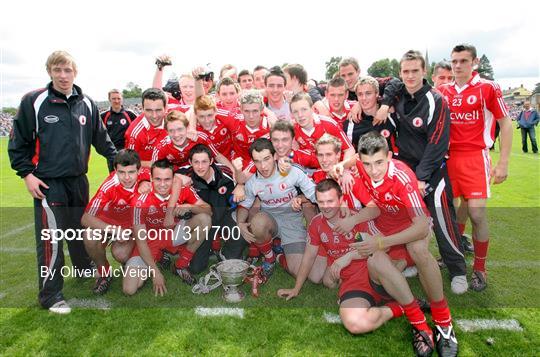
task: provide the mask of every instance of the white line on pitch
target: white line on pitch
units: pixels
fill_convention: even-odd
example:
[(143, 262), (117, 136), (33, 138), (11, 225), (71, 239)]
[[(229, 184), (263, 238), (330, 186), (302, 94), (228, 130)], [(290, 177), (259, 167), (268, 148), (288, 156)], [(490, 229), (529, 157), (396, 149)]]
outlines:
[(195, 307), (195, 313), (200, 316), (206, 317), (227, 316), (237, 317), (242, 319), (244, 316), (244, 308), (215, 308)]
[(478, 319), (470, 320), (460, 319), (455, 322), (463, 331), (468, 332), (480, 330), (490, 330), (494, 329), (514, 331), (520, 332), (524, 330), (520, 325), (518, 321), (514, 319), (499, 320), (493, 319)]
[(19, 227), (10, 231), (3, 235), (0, 239), (6, 238), (17, 234), (26, 230), (29, 228), (34, 226), (34, 223), (32, 223), (21, 227)]
[(72, 307), (85, 308), (89, 309), (110, 310), (111, 306), (110, 302), (107, 300), (103, 298), (91, 299), (78, 299), (74, 298), (67, 301), (67, 303)]
[(323, 316), (327, 323), (334, 324), (341, 324), (342, 321), (341, 320), (340, 316), (337, 314), (330, 313), (326, 312), (324, 312)]

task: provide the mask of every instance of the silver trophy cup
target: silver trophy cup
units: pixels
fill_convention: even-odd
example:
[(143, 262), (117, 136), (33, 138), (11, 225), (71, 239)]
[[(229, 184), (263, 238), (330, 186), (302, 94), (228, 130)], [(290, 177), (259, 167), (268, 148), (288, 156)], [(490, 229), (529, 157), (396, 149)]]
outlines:
[(223, 297), (225, 301), (233, 303), (242, 301), (246, 295), (239, 287), (243, 282), (249, 270), (250, 266), (246, 261), (238, 259), (230, 259), (221, 262), (216, 265), (216, 270), (220, 276), (224, 290)]

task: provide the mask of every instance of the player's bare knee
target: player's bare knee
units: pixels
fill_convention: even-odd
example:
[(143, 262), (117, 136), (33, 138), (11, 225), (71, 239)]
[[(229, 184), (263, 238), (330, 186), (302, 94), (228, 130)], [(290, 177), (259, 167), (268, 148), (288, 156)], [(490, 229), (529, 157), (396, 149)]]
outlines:
[(323, 280), (324, 272), (320, 273), (322, 272), (312, 270), (309, 274), (308, 277), (309, 281), (310, 281), (315, 284), (321, 284), (321, 283)]
[(123, 286), (123, 293), (128, 296), (131, 296), (135, 294), (138, 290), (137, 284), (135, 282), (129, 281), (124, 281)]
[(325, 275), (322, 280), (324, 286), (330, 289), (333, 289), (337, 287), (338, 285), (338, 281), (327, 275)]
[[(374, 327), (369, 322), (369, 320), (366, 315), (368, 309), (354, 309), (354, 316), (345, 317), (342, 311), (342, 319), (344, 326), (350, 333), (355, 335), (367, 333), (373, 331)], [(353, 314), (352, 310), (350, 313)]]
[(406, 248), (411, 257), (417, 265), (421, 265), (427, 262), (431, 255), (429, 251), (427, 246), (423, 240), (411, 242), (406, 244)]
[(126, 247), (116, 246), (118, 245), (113, 245), (111, 249), (111, 252), (114, 259), (118, 262), (123, 264), (124, 263), (128, 260), (131, 254), (131, 249), (127, 249)]
[(372, 273), (377, 274), (382, 270), (380, 269), (384, 269), (384, 266), (388, 263), (389, 259), (385, 253), (378, 251), (376, 251), (369, 257), (367, 261), (368, 267), (369, 272)]

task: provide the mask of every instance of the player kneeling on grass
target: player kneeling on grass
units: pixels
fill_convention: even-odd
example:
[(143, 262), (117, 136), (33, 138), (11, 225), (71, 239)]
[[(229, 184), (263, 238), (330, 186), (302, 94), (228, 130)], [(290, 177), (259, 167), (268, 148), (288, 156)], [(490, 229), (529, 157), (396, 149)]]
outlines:
[[(249, 242), (253, 242), (265, 257), (262, 265), (264, 274), (268, 277), (272, 274), (276, 258), (272, 250), (272, 239), (280, 236), (285, 258), (280, 261), (292, 275), (296, 275), (305, 249), (307, 232), (303, 223), (303, 216), (301, 211), (302, 200), (298, 195), (298, 187), (307, 198), (315, 203), (315, 185), (302, 170), (295, 166), (291, 167), (289, 172), (283, 173), (278, 170), (274, 148), (269, 139), (259, 138), (254, 141), (249, 148), (249, 152), (257, 171), (246, 183), (245, 188), (246, 199), (240, 203), (237, 209), (237, 222), (244, 239)], [(326, 264), (326, 257), (317, 262), (310, 275), (310, 279), (319, 282), (322, 278)], [(248, 211), (255, 201), (258, 196), (261, 203), (259, 212), (248, 221)]]
[(362, 242), (352, 244), (361, 255), (368, 256), (369, 274), (374, 282), (373, 286), (381, 295), (388, 294), (402, 306), (405, 314), (413, 326), (413, 345), (416, 355), (429, 356), (434, 351), (433, 334), (408, 285), (407, 281), (393, 263), (390, 257), (393, 251), (405, 245), (407, 251), (416, 265), (422, 285), (430, 301), (437, 350), (440, 356), (456, 356), (458, 351), (457, 341), (452, 327), (450, 311), (444, 295), (441, 275), (437, 262), (428, 250), (431, 233), (427, 209), (422, 199), (414, 173), (403, 163), (397, 160), (392, 160), (386, 140), (381, 134), (373, 131), (361, 137), (358, 146), (361, 164), (357, 166), (372, 200), (368, 205), (374, 204), (380, 209), (381, 213), (377, 220), (377, 227), (383, 235), (368, 237)]
[[(350, 244), (354, 242), (356, 237), (367, 225), (358, 223), (348, 234), (337, 233), (333, 228), (343, 217), (345, 211), (342, 191), (338, 183), (331, 179), (325, 179), (317, 184), (316, 189), (317, 202), (321, 213), (314, 217), (308, 229), (308, 242), (296, 280), (295, 287), (291, 289), (278, 289), (278, 295), (288, 300), (298, 295), (317, 256), (321, 246), (328, 256), (328, 267), (324, 273), (323, 284), (328, 287), (333, 288), (339, 284), (340, 315), (345, 328), (355, 334), (367, 333), (376, 329), (394, 316), (391, 308), (386, 306), (376, 307), (382, 298), (374, 290), (370, 283), (366, 256), (361, 256)], [(361, 210), (358, 215), (362, 215), (366, 221), (373, 218), (379, 214), (378, 208), (367, 208)]]
[(189, 264), (195, 252), (204, 240), (211, 225), (211, 207), (200, 198), (192, 188), (185, 187), (181, 189), (175, 212), (181, 219), (177, 222), (175, 230), (164, 228), (163, 223), (167, 209), (168, 200), (170, 195), (173, 181), (173, 165), (167, 160), (158, 160), (152, 164), (151, 170), (152, 180), (152, 189), (150, 193), (141, 195), (134, 200), (133, 225), (136, 245), (126, 265), (127, 269), (123, 284), (123, 290), (126, 295), (134, 295), (150, 275), (153, 279), (153, 284), (155, 295), (162, 295), (166, 292), (165, 279), (155, 263), (163, 259), (165, 252), (180, 255), (173, 268), (175, 273), (180, 276), (183, 281), (191, 285), (195, 283), (195, 278), (188, 269)]
[(86, 231), (84, 244), (87, 252), (96, 265), (98, 277), (92, 291), (97, 294), (104, 294), (109, 288), (112, 278), (109, 261), (108, 263), (105, 250), (109, 237), (114, 239), (111, 243), (111, 251), (114, 258), (120, 263), (125, 263), (128, 259), (134, 246), (131, 234), (132, 230), (131, 202), (138, 190), (142, 193), (150, 191), (149, 182), (143, 181), (144, 177), (140, 173), (141, 163), (139, 155), (134, 150), (122, 149), (115, 157), (113, 164), (115, 169), (102, 184), (86, 208), (81, 220), (83, 226), (91, 228), (91, 232)]

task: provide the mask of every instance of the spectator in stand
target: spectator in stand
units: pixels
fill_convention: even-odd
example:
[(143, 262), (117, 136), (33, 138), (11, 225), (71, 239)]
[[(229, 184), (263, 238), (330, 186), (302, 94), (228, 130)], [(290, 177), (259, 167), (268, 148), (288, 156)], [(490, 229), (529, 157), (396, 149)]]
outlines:
[(538, 151), (537, 143), (536, 139), (535, 128), (538, 123), (540, 119), (537, 110), (532, 109), (529, 101), (525, 101), (523, 107), (523, 111), (517, 116), (518, 126), (521, 130), (522, 142), (522, 151), (527, 154), (528, 150), (527, 136), (529, 136), (531, 142), (532, 148), (532, 152), (536, 154)]

